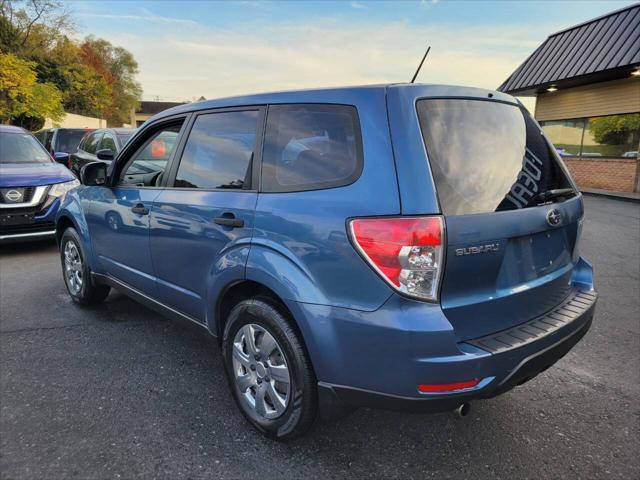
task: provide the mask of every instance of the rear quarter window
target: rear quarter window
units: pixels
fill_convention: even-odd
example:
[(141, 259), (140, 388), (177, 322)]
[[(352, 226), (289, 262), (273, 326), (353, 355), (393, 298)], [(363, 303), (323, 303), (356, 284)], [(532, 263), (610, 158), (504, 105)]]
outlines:
[(294, 105), (270, 105), (268, 112), (262, 164), (262, 192), (284, 192), (313, 190), (343, 186), (354, 182), (360, 175), (362, 168), (362, 144), (360, 126), (357, 111), (353, 106), (340, 105), (298, 104)]

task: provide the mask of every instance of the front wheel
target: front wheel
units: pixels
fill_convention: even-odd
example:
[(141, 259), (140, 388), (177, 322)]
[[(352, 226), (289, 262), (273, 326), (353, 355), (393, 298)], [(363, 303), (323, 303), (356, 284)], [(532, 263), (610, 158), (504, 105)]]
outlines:
[(75, 229), (70, 227), (65, 230), (61, 238), (60, 245), (60, 251), (63, 274), (67, 289), (73, 301), (83, 305), (95, 304), (104, 300), (108, 295), (110, 290), (110, 286), (100, 285), (93, 285), (91, 281), (91, 273), (82, 247), (82, 243), (78, 234)]
[(293, 329), (288, 318), (267, 299), (255, 298), (241, 302), (232, 309), (226, 322), (222, 345), (226, 371), (236, 402), (247, 419), (260, 431), (271, 438), (286, 439), (301, 435), (309, 429), (315, 420), (317, 411), (317, 393), (315, 376), (299, 334)]

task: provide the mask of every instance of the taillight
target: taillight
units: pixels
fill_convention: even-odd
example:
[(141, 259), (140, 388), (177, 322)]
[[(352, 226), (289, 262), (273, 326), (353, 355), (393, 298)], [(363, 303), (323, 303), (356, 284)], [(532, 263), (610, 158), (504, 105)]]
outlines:
[(439, 283), (442, 272), (443, 242), (443, 222), (441, 217), (411, 217), (365, 218), (350, 220), (350, 231), (353, 242), (364, 257), (384, 279), (396, 289), (411, 296), (432, 301), (437, 300)]

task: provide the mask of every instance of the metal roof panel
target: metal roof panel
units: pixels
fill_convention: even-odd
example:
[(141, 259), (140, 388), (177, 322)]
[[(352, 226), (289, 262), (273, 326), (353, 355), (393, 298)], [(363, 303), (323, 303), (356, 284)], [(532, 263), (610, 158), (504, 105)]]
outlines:
[(590, 74), (619, 69), (640, 63), (640, 2), (630, 6), (551, 35), (512, 73), (497, 90), (508, 92), (529, 91), (537, 87)]

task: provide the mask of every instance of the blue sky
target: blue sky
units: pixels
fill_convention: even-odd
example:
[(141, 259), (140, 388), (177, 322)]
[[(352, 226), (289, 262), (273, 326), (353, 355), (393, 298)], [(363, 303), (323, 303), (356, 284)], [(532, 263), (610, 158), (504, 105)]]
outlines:
[(427, 43), (432, 45), (432, 51), (418, 82), (449, 83), (495, 88), (551, 33), (630, 4), (626, 1), (437, 1), (360, 1), (337, 2), (251, 1), (75, 1), (68, 4), (78, 22), (78, 35), (96, 34), (132, 51), (140, 65), (139, 80), (143, 86), (145, 99), (189, 100), (203, 95), (208, 98), (260, 91), (409, 80)]

